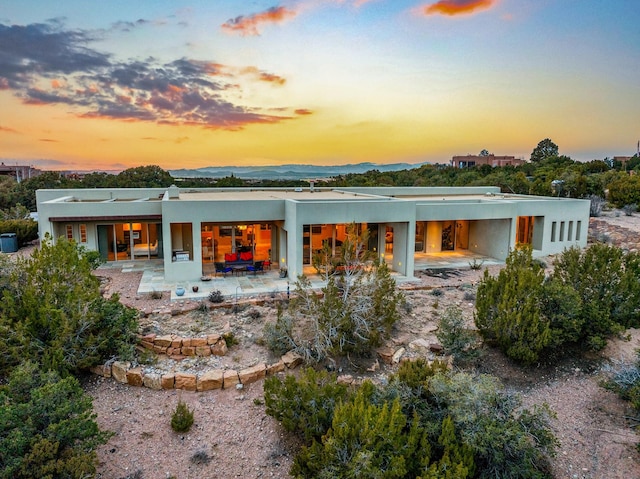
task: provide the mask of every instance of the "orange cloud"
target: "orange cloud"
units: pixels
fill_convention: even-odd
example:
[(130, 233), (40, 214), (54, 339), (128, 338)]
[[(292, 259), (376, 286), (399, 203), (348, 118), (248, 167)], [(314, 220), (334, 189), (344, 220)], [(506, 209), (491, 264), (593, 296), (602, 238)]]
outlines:
[[(272, 83), (278, 86), (283, 86), (286, 82), (285, 78), (275, 74), (266, 72), (260, 70), (254, 66), (248, 66), (240, 69), (239, 72), (241, 74), (254, 76), (260, 81)], [(226, 69), (231, 71), (231, 66)]]
[(295, 112), (295, 114), (300, 115), (309, 115), (313, 114), (313, 111), (308, 109), (296, 109)]
[(261, 81), (273, 83), (279, 86), (283, 85), (286, 83), (286, 79), (278, 75), (264, 72), (259, 73), (259, 80)]
[(273, 7), (265, 11), (246, 16), (242, 15), (230, 20), (221, 25), (222, 29), (228, 33), (238, 33), (244, 36), (255, 36), (260, 35), (259, 28), (262, 24), (269, 23), (280, 23), (285, 21), (298, 15), (298, 12), (282, 6)]
[(465, 14), (471, 14), (479, 10), (482, 10), (490, 8), (496, 4), (498, 0), (439, 0), (439, 1), (423, 8), (422, 10), (424, 14), (429, 15), (438, 14), (451, 16)]
[(14, 129), (9, 127), (5, 127), (1, 125), (0, 126), (0, 132), (11, 133), (18, 133), (18, 131)]

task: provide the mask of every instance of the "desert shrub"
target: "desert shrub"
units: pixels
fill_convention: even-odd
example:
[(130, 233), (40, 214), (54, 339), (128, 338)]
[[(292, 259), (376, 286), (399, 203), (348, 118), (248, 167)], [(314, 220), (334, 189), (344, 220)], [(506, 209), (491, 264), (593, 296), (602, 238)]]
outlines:
[(431, 364), (425, 358), (419, 358), (415, 361), (406, 361), (401, 363), (395, 376), (398, 380), (412, 389), (417, 390), (426, 389), (431, 378), (440, 373), (445, 373), (448, 368), (445, 362), (435, 360)]
[(255, 320), (260, 318), (261, 316), (261, 315), (260, 311), (254, 308), (250, 310), (249, 310), (247, 314), (251, 319)]
[(474, 301), (476, 300), (476, 296), (475, 292), (471, 291), (465, 291), (463, 298), (466, 301)]
[(530, 259), (530, 248), (515, 251), (510, 254), (505, 267), (495, 279), (486, 272), (478, 288), (475, 321), (482, 335), (489, 341), (494, 341), (509, 357), (527, 363), (535, 362), (544, 354), (566, 352), (565, 345), (573, 345), (582, 350), (599, 350), (605, 347), (608, 337), (640, 323), (637, 313), (640, 309), (640, 255), (635, 252), (625, 253), (618, 247), (597, 243), (584, 250), (576, 247), (567, 249), (555, 259), (553, 273), (545, 279), (542, 267)]
[(407, 314), (411, 313), (413, 310), (413, 305), (406, 297), (401, 301), (400, 305), (401, 309)]
[(608, 183), (608, 197), (610, 202), (616, 207), (621, 208), (626, 205), (635, 204), (640, 204), (640, 178), (636, 175), (631, 176), (627, 175), (622, 175)]
[(222, 338), (225, 340), (227, 347), (231, 347), (237, 344), (239, 344), (239, 342), (235, 335), (232, 331), (229, 331), (222, 334)]
[(316, 372), (313, 368), (307, 368), (297, 380), (294, 376), (288, 375), (283, 379), (276, 376), (268, 377), (264, 382), (266, 413), (281, 422), (285, 429), (299, 434), (307, 440), (318, 439), (328, 430), (332, 422), (334, 410), (337, 404), (347, 399), (348, 391), (346, 385), (336, 383), (336, 376), (325, 371)]
[[(25, 207), (22, 204), (18, 203), (14, 205), (5, 209), (0, 209), (0, 221), (14, 220), (15, 219), (21, 220), (30, 219), (30, 213), (29, 209)], [(6, 184), (5, 180), (0, 180), (0, 184), (4, 183)]]
[(465, 361), (477, 356), (478, 352), (476, 346), (478, 342), (477, 333), (467, 328), (460, 308), (452, 306), (446, 309), (440, 319), (439, 323), (439, 327), (436, 332), (436, 336), (444, 348), (445, 353), (453, 355), (455, 359)]
[(519, 396), (505, 392), (499, 379), (488, 375), (478, 375), (463, 373), (437, 374), (429, 383), (428, 396), (436, 408), (441, 408), (440, 414), (450, 416), (464, 444), (472, 450), (476, 467), (476, 478), (550, 478), (549, 460), (554, 454), (557, 441), (550, 429), (550, 422), (553, 414), (546, 405), (536, 406), (531, 410), (523, 408)]
[(273, 323), (266, 323), (264, 329), (264, 341), (266, 346), (276, 355), (282, 355), (298, 346), (294, 340), (293, 321), (292, 315), (284, 314), (280, 305), (278, 305), (277, 314), (277, 320)]
[(580, 312), (582, 303), (578, 292), (572, 287), (561, 282), (554, 278), (550, 278), (544, 282), (540, 293), (539, 302), (540, 310), (543, 317), (547, 319), (551, 332), (551, 339), (548, 347), (552, 349), (559, 349), (564, 345), (570, 343), (576, 343), (581, 339), (584, 326), (584, 319)]
[[(426, 478), (550, 478), (548, 459), (554, 452), (556, 442), (549, 426), (550, 412), (545, 405), (531, 410), (523, 408), (518, 397), (505, 392), (499, 380), (490, 376), (449, 372), (444, 363), (419, 360), (403, 363), (385, 385), (378, 386), (366, 381), (352, 393), (342, 388), (343, 394), (336, 392), (335, 377), (307, 370), (299, 381), (290, 376), (283, 380), (271, 376), (265, 384), (267, 412), (280, 421), (289, 430), (305, 436), (307, 443), (295, 457), (291, 475), (300, 478), (353, 477)], [(321, 374), (324, 381), (318, 382), (317, 374)], [(275, 411), (270, 409), (274, 401), (277, 407)]]
[(470, 269), (473, 270), (480, 270), (482, 267), (484, 263), (484, 259), (480, 260), (480, 261), (476, 258), (473, 259), (473, 260), (469, 262)]
[(78, 246), (79, 255), (83, 257), (89, 263), (91, 270), (95, 270), (101, 265), (105, 263), (106, 261), (101, 255), (99, 251), (87, 249), (85, 246)]
[(629, 205), (625, 205), (621, 208), (626, 216), (631, 216), (638, 211), (638, 207), (637, 204), (627, 204)]
[(78, 381), (74, 377), (61, 378), (56, 372), (44, 372), (41, 367), (33, 363), (26, 363), (13, 370), (6, 384), (0, 387), (0, 473), (0, 479), (11, 479), (55, 477), (80, 479), (93, 476), (96, 471), (97, 458), (95, 452), (96, 447), (107, 442), (110, 434), (100, 430), (92, 413), (92, 398), (84, 393)]
[(398, 290), (387, 265), (369, 259), (370, 252), (366, 251), (367, 233), (358, 236), (356, 227), (353, 223), (347, 229), (347, 236), (341, 247), (341, 259), (344, 263), (344, 270), (337, 274), (327, 276), (327, 282), (320, 296), (312, 290), (310, 282), (305, 277), (299, 277), (296, 283), (296, 292), (285, 314), (293, 316), (295, 323), (308, 325), (291, 339), (296, 345), (295, 350), (308, 360), (320, 360), (330, 355), (367, 355), (388, 336), (392, 327), (400, 317), (399, 307), (405, 296)]
[(605, 372), (608, 374), (608, 378), (604, 383), (605, 387), (617, 393), (623, 399), (630, 402), (632, 406), (636, 411), (640, 411), (640, 353), (634, 364), (627, 364), (621, 363), (608, 368)]
[[(268, 343), (280, 348), (294, 349), (307, 361), (317, 362), (331, 355), (341, 356), (349, 354), (365, 355), (381, 344), (383, 339), (388, 336), (393, 325), (400, 317), (399, 308), (404, 296), (397, 288), (388, 267), (384, 264), (371, 264), (369, 268), (361, 268), (350, 270), (339, 276), (330, 274), (320, 296), (314, 291), (309, 280), (301, 275), (295, 283), (295, 293), (290, 301), (288, 309), (279, 309), (276, 324), (267, 327), (265, 334)], [(297, 328), (294, 325), (304, 325)]]
[(206, 302), (204, 301), (199, 301), (196, 310), (201, 313), (207, 313), (209, 310), (209, 308)]
[(188, 432), (192, 426), (194, 422), (194, 414), (193, 410), (189, 408), (185, 402), (179, 399), (178, 403), (172, 415), (171, 422), (171, 426), (174, 431), (179, 433)]
[(551, 342), (551, 331), (548, 321), (541, 313), (539, 307), (539, 300), (544, 280), (544, 270), (532, 261), (532, 249), (528, 246), (514, 249), (508, 256), (505, 267), (499, 273), (497, 277), (491, 277), (486, 269), (477, 291), (475, 322), (480, 332), (485, 339), (496, 343), (505, 354), (515, 360), (530, 364), (538, 360), (541, 353)]
[(113, 357), (132, 358), (136, 341), (138, 311), (120, 304), (117, 294), (107, 299), (100, 294), (99, 281), (92, 273), (90, 261), (74, 243), (61, 238), (54, 244), (47, 238), (29, 259), (19, 258), (8, 277), (0, 307), (0, 334), (4, 339), (0, 348), (0, 375), (25, 359), (40, 363), (45, 370), (53, 369), (64, 375), (81, 371)]
[(200, 450), (193, 454), (190, 459), (190, 462), (197, 465), (203, 465), (207, 464), (212, 460), (211, 455), (210, 457), (206, 450)]
[(209, 293), (208, 298), (211, 303), (222, 303), (224, 300), (224, 296), (220, 290), (213, 290)]
[(438, 288), (435, 288), (430, 291), (431, 296), (440, 297), (444, 295), (444, 291), (443, 290)]

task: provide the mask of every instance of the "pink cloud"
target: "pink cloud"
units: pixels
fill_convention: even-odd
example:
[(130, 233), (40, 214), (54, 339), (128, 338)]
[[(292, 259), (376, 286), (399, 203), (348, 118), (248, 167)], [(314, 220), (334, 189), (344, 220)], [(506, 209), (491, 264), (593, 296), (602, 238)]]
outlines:
[(493, 7), (497, 2), (497, 0), (438, 0), (440, 1), (424, 7), (420, 10), (426, 15), (438, 14), (452, 16), (466, 14), (470, 14)]
[(267, 23), (281, 23), (298, 15), (297, 11), (289, 9), (283, 6), (269, 8), (265, 11), (245, 16), (243, 15), (237, 17), (229, 20), (222, 25), (222, 29), (229, 33), (238, 33), (244, 36), (256, 36), (260, 34), (259, 29), (260, 26)]

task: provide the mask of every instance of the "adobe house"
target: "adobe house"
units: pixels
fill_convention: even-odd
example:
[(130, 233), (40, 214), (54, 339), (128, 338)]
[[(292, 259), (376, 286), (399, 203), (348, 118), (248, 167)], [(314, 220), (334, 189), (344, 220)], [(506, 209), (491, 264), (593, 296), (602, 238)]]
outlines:
[(250, 252), (252, 259), (270, 261), (288, 269), (290, 277), (301, 274), (305, 266), (311, 264), (313, 253), (327, 243), (338, 249), (349, 225), (353, 222), (370, 233), (368, 246), (395, 271), (409, 277), (413, 276), (415, 259), (421, 255), (466, 251), (502, 260), (517, 243), (531, 243), (535, 257), (558, 253), (571, 246), (586, 247), (589, 216), (589, 201), (577, 199), (504, 194), (496, 187), (360, 187), (333, 189), (329, 188), (220, 188), (184, 189), (172, 186), (168, 188), (38, 190), (36, 194), (41, 240), (47, 232), (54, 238), (65, 237), (100, 253), (106, 261), (134, 261), (158, 258), (163, 260), (165, 278), (176, 281), (190, 281), (210, 272), (213, 264), (236, 252)]
[(451, 166), (455, 168), (469, 168), (478, 167), (484, 165), (488, 165), (492, 167), (513, 166), (519, 166), (525, 163), (524, 159), (520, 158), (516, 158), (513, 156), (497, 156), (493, 154), (489, 154), (485, 155), (475, 155), (453, 156), (451, 162)]

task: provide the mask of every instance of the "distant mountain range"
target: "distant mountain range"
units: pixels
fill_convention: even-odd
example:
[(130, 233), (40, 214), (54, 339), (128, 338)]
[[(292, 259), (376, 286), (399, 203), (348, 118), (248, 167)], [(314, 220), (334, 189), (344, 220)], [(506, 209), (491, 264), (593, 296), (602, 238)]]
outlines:
[(271, 180), (283, 179), (290, 180), (321, 178), (325, 178), (352, 173), (364, 173), (374, 169), (382, 172), (403, 170), (417, 168), (427, 163), (411, 164), (407, 163), (379, 164), (368, 162), (363, 163), (325, 166), (297, 164), (292, 164), (268, 166), (230, 166), (216, 167), (212, 166), (193, 169), (184, 169), (168, 170), (171, 175), (176, 178), (220, 178), (232, 176), (242, 179)]

